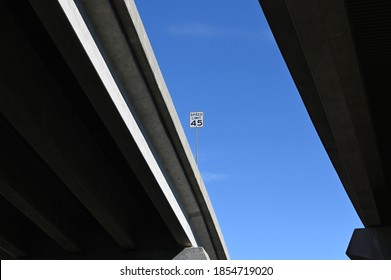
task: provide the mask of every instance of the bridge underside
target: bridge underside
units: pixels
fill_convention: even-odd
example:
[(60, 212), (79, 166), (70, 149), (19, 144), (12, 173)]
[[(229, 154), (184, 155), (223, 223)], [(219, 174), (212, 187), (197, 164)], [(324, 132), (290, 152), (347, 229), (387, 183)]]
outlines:
[[(140, 258), (145, 251), (156, 251), (152, 258), (170, 258), (180, 251), (180, 247), (142, 187), (140, 182), (87, 97), (82, 87), (29, 5), (21, 7), (18, 2), (14, 10), (2, 4), (0, 11), (2, 44), (1, 48), (0, 143), (1, 164), (0, 169), (0, 197), (1, 229), (0, 245), (2, 257), (33, 258), (92, 258)], [(134, 158), (140, 161), (136, 143), (131, 143), (135, 153)]]
[(281, 0), (272, 1), (259, 0), (280, 49), (315, 127), (352, 203), (366, 229), (355, 230), (347, 252), (348, 256), (354, 259), (391, 259), (390, 233), (391, 219), (391, 188), (390, 183), (391, 151), (390, 147), (391, 131), (389, 121), (391, 112), (388, 108), (387, 100), (390, 89), (391, 57), (390, 53), (391, 47), (391, 2), (386, 0), (329, 0), (311, 1)]
[[(122, 5), (121, 16), (130, 18), (124, 1), (114, 1), (110, 9), (102, 7), (112, 1), (96, 1), (97, 9), (92, 11), (87, 8), (88, 1), (78, 1), (77, 15), (73, 18), (67, 14), (68, 4), (60, 5), (55, 1), (0, 1), (0, 27), (1, 31), (0, 76), (0, 259), (171, 259), (186, 247), (202, 245), (212, 259), (227, 258), (223, 242), (206, 194), (196, 188), (196, 179), (186, 177), (191, 167), (181, 145), (169, 115), (166, 111), (149, 112), (168, 105), (159, 99), (151, 99), (152, 86), (145, 82), (152, 75), (150, 69), (135, 59), (123, 62), (128, 71), (118, 69), (118, 65), (108, 63), (111, 55), (105, 45), (93, 20), (99, 18), (99, 8), (114, 15), (116, 5)], [(114, 19), (100, 16), (102, 28), (118, 23)], [(93, 52), (86, 49), (84, 38), (91, 38)], [(178, 190), (174, 183), (179, 179), (188, 181), (180, 185), (187, 191)], [(155, 143), (166, 141), (176, 142), (159, 149)], [(75, 29), (79, 23), (77, 16), (84, 19), (85, 28)], [(124, 72), (128, 75), (131, 91), (121, 76)], [(123, 53), (116, 53), (121, 61), (127, 58)], [(140, 112), (146, 112), (152, 127)], [(140, 46), (138, 55), (145, 55)], [(167, 158), (171, 160), (171, 167), (167, 163)], [(166, 157), (169, 152), (177, 154)], [(133, 34), (139, 45), (137, 34)]]

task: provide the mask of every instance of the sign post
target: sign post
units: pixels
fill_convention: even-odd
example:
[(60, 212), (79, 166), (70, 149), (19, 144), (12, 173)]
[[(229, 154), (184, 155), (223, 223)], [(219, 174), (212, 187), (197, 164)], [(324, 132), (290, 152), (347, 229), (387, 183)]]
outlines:
[(196, 162), (198, 166), (198, 128), (202, 128), (204, 125), (204, 113), (202, 112), (190, 112), (190, 128), (196, 128)]

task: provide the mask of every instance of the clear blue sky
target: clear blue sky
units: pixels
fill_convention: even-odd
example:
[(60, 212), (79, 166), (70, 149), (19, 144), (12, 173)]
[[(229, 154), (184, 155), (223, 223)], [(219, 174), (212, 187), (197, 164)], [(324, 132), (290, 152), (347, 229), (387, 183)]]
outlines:
[(175, 106), (193, 151), (195, 147), (195, 130), (189, 128), (189, 111), (203, 111), (205, 115), (205, 127), (199, 130), (199, 167), (220, 224), (231, 258), (237, 259), (347, 259), (345, 252), (354, 228), (363, 227), (317, 135), (276, 44), (257, 0), (171, 0), (165, 1), (135, 0), (137, 6)]

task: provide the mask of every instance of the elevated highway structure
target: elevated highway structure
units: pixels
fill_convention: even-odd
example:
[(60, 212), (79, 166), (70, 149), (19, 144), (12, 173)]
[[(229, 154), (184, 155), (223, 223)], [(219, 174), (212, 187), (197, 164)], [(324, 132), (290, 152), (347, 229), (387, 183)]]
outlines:
[(42, 1), (38, 0), (6, 1), (0, 0), (0, 235), (0, 258), (5, 259), (151, 259), (196, 258), (227, 259), (228, 253), (214, 212), (201, 177), (134, 3), (130, 0), (101, 0), (97, 1), (77, 0)]
[(386, 0), (259, 0), (277, 43), (318, 134), (353, 205), (365, 228), (355, 230), (347, 250), (347, 255), (353, 259), (391, 259), (391, 127), (390, 123), (391, 115), (388, 104), (388, 96), (390, 91), (391, 75), (391, 2)]

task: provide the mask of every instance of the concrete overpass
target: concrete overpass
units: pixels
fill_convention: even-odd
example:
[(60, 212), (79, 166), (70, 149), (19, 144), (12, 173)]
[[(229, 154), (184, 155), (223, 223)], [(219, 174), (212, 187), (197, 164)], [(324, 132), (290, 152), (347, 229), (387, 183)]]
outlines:
[(391, 144), (391, 118), (387, 98), (390, 92), (391, 72), (391, 1), (385, 0), (259, 0), (275, 38), (313, 123), (347, 193), (365, 228), (355, 229), (346, 253), (352, 259), (391, 259), (391, 188), (390, 184)]
[(0, 7), (0, 185), (0, 259), (147, 259), (198, 258), (227, 259), (228, 253), (215, 215), (208, 196), (136, 8), (132, 0), (69, 0), (49, 1), (37, 0), (0, 1)]

